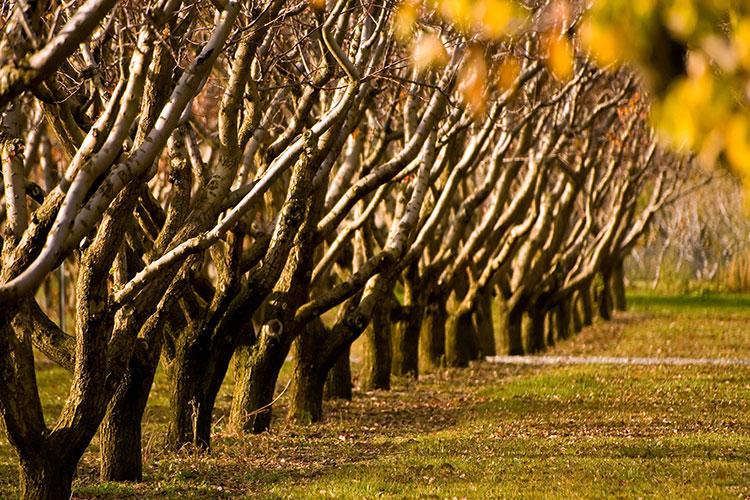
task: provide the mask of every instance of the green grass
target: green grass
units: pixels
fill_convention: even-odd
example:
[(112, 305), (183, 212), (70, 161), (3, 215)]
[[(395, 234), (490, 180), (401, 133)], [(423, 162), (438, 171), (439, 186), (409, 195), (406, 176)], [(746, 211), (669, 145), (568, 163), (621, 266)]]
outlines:
[[(290, 426), (279, 420), (271, 433), (243, 438), (226, 434), (222, 423), (230, 402), (227, 386), (219, 399), (215, 448), (209, 456), (169, 455), (158, 446), (166, 415), (165, 380), (160, 373), (149, 407), (145, 433), (147, 463), (144, 484), (99, 484), (96, 480), (96, 454), (85, 455), (76, 484), (76, 493), (85, 498), (161, 497), (211, 498), (228, 497), (297, 498), (425, 497), (430, 498), (618, 498), (733, 498), (750, 496), (750, 367), (604, 366), (519, 367), (482, 364), (466, 370), (430, 374), (417, 383), (398, 379), (392, 392), (356, 393), (353, 402), (327, 402), (325, 423), (307, 427)], [(750, 296), (664, 297), (642, 294), (629, 297), (633, 311), (606, 323), (599, 323), (554, 350), (561, 354), (670, 355), (750, 357)], [(58, 370), (45, 366), (39, 379), (50, 412), (60, 406), (68, 380)], [(0, 441), (0, 498), (14, 495), (15, 465), (5, 443)]]

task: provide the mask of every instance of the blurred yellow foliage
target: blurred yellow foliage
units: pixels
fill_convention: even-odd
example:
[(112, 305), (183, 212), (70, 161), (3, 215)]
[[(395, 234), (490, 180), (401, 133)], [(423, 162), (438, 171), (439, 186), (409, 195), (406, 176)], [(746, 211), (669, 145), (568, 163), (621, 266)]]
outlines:
[(568, 39), (563, 36), (556, 36), (552, 35), (547, 38), (547, 65), (551, 73), (560, 81), (566, 81), (572, 76), (574, 63), (574, 54), (573, 49)]
[(515, 10), (514, 6), (511, 2), (504, 0), (478, 0), (473, 7), (473, 12), (474, 24), (477, 30), (485, 33), (491, 38), (497, 39), (507, 34), (512, 21), (515, 15)]
[(448, 54), (440, 38), (435, 33), (422, 33), (414, 42), (412, 49), (412, 62), (416, 70), (420, 72), (444, 66), (448, 61)]
[[(459, 90), (465, 103), (475, 113), (484, 112), (487, 94), (488, 64), (478, 43), (492, 44), (498, 41), (514, 43), (518, 34), (538, 31), (539, 49), (551, 74), (559, 81), (566, 81), (574, 74), (576, 50), (587, 52), (595, 62), (604, 67), (617, 68), (624, 64), (635, 64), (652, 84), (652, 122), (659, 133), (674, 145), (691, 149), (710, 162), (722, 158), (750, 183), (750, 112), (750, 0), (593, 0), (583, 12), (575, 2), (556, 0), (546, 4), (540, 16), (518, 0), (402, 0), (394, 16), (394, 32), (401, 41), (411, 40), (420, 15), (441, 17), (475, 44), (466, 57), (459, 76)], [(433, 34), (417, 34), (412, 46), (412, 63), (419, 72), (447, 63), (448, 56), (440, 38)], [(501, 91), (510, 88), (520, 72), (520, 62), (509, 56), (499, 63), (494, 78)], [(575, 27), (575, 33), (568, 32), (571, 26)]]
[(403, 42), (409, 40), (412, 34), (413, 28), (418, 18), (420, 6), (418, 0), (406, 0), (399, 4), (394, 14), (394, 19), (393, 28), (394, 34), (398, 40)]
[(502, 90), (506, 90), (510, 89), (521, 71), (521, 65), (517, 58), (511, 55), (507, 55), (500, 64), (497, 71), (498, 77), (497, 81), (499, 86)]
[(486, 94), (488, 75), (488, 67), (482, 50), (478, 47), (472, 47), (460, 69), (458, 77), (458, 88), (464, 102), (471, 110), (476, 115), (482, 114), (485, 110), (486, 104)]

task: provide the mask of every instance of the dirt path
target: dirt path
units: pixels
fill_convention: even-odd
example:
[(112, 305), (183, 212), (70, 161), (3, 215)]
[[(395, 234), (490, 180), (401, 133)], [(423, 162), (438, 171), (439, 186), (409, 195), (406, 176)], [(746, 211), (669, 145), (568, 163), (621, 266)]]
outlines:
[(487, 362), (498, 364), (532, 365), (536, 366), (543, 365), (601, 364), (624, 365), (642, 365), (647, 366), (670, 365), (680, 366), (695, 365), (742, 366), (750, 366), (750, 359), (732, 358), (711, 358), (707, 357), (697, 358), (675, 357), (623, 357), (601, 356), (562, 356), (543, 355), (539, 356), (490, 356), (486, 358)]

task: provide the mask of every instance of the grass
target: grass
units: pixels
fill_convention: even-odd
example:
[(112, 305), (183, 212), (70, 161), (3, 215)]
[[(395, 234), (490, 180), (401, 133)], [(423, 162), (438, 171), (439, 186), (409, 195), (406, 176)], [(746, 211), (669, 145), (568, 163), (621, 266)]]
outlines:
[[(398, 379), (392, 392), (355, 393), (353, 402), (327, 402), (325, 423), (307, 427), (290, 426), (279, 420), (271, 433), (243, 438), (228, 434), (222, 425), (229, 405), (229, 388), (224, 388), (218, 404), (215, 446), (210, 456), (164, 453), (159, 445), (166, 413), (165, 380), (160, 374), (148, 410), (145, 429), (146, 481), (142, 484), (99, 484), (96, 480), (96, 442), (84, 458), (75, 487), (79, 498), (168, 497), (354, 498), (369, 497), (485, 498), (490, 497), (535, 498), (733, 498), (750, 496), (750, 367), (604, 366), (517, 367), (481, 364), (465, 370), (429, 374), (417, 383)], [(554, 350), (561, 354), (656, 355), (750, 357), (750, 296), (666, 297), (635, 293), (630, 298), (633, 311), (592, 327)], [(45, 396), (45, 408), (52, 415), (67, 391), (67, 376), (47, 364), (40, 371), (40, 384)], [(0, 498), (14, 496), (15, 465), (6, 443), (0, 440)]]

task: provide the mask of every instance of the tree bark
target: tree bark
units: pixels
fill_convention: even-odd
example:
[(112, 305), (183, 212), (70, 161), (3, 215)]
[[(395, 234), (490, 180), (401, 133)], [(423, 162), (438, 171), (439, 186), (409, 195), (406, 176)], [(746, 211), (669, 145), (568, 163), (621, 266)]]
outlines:
[(581, 290), (581, 296), (580, 294), (581, 304), (582, 320), (583, 326), (591, 326), (593, 323), (593, 304), (591, 292), (591, 285), (587, 283)]
[(185, 339), (186, 345), (178, 349), (175, 359), (170, 363), (171, 392), (170, 397), (170, 417), (167, 434), (167, 446), (174, 451), (178, 451), (186, 445), (192, 444), (196, 449), (205, 450), (210, 449), (211, 424), (215, 400), (225, 376), (235, 348), (232, 342), (220, 334), (213, 339), (203, 331), (196, 337), (189, 335), (190, 332), (183, 332), (193, 339)]
[(318, 353), (310, 343), (310, 336), (306, 331), (296, 340), (294, 349), (295, 353), (290, 389), (291, 395), (287, 418), (291, 421), (301, 424), (308, 424), (318, 422), (322, 419), (322, 411), (323, 391), (326, 375), (314, 358)]
[(334, 365), (329, 372), (326, 381), (324, 389), (324, 395), (325, 399), (337, 399), (352, 400), (352, 384), (350, 362), (350, 355), (351, 347), (349, 344), (342, 353), (338, 357)]
[(523, 312), (518, 308), (514, 308), (506, 311), (504, 321), (507, 351), (508, 355), (524, 355), (525, 351), (523, 339), (523, 328), (522, 330)]
[(19, 497), (25, 500), (67, 500), (71, 498), (72, 484), (78, 459), (63, 460), (60, 453), (48, 449), (39, 453), (32, 459), (21, 460), (19, 472)]
[(490, 289), (485, 289), (479, 293), (476, 310), (474, 312), (474, 316), (475, 327), (478, 334), (481, 353), (482, 356), (495, 356), (497, 351), (495, 343), (495, 331), (493, 317), (493, 306), (492, 293)]
[(230, 427), (237, 433), (262, 433), (270, 428), (272, 413), (272, 404), (279, 373), (290, 350), (291, 336), (282, 335), (280, 323), (272, 322), (262, 327), (260, 337), (254, 346), (241, 346), (234, 355), (235, 369), (235, 382), (230, 415)]
[(546, 315), (545, 323), (546, 337), (546, 343), (548, 347), (554, 346), (558, 337), (556, 337), (557, 329), (557, 323), (559, 315), (558, 315), (556, 310), (552, 310), (554, 311), (549, 311)]
[(570, 298), (565, 298), (556, 306), (555, 315), (555, 331), (556, 329), (558, 339), (566, 339), (570, 337), (571, 322), (572, 320), (571, 316), (572, 311), (571, 300)]
[(579, 305), (581, 301), (580, 297), (580, 293), (576, 292), (570, 300), (569, 308), (570, 308), (572, 324), (573, 332), (578, 334), (583, 328), (583, 321), (581, 311)]
[(529, 342), (529, 351), (532, 353), (542, 352), (545, 348), (545, 314), (543, 309), (539, 307), (533, 307), (528, 310), (523, 322), (523, 327), (526, 332), (525, 335)]
[(612, 276), (609, 270), (603, 270), (601, 275), (602, 279), (602, 287), (599, 294), (598, 301), (598, 311), (601, 318), (605, 320), (610, 320), (612, 315), (611, 313), (612, 309), (612, 288), (611, 286)]
[(110, 402), (104, 419), (100, 427), (100, 480), (105, 481), (142, 481), (142, 443), (141, 424), (155, 374), (158, 358), (158, 350), (154, 354), (157, 359), (148, 356), (145, 345), (142, 349), (137, 350), (129, 364), (129, 376), (121, 385)]
[(471, 311), (460, 311), (457, 313), (449, 315), (445, 328), (446, 340), (446, 365), (450, 367), (467, 367), (470, 360), (476, 359), (479, 349), (476, 334), (472, 320), (472, 315)]
[(614, 309), (617, 311), (626, 311), (627, 307), (626, 291), (625, 286), (624, 264), (622, 258), (615, 263), (612, 272), (612, 281), (613, 301)]
[(445, 358), (445, 331), (447, 315), (444, 302), (438, 301), (427, 306), (425, 312), (420, 331), (419, 346), (419, 366), (421, 372), (425, 372), (434, 371), (444, 366)]
[(419, 343), (420, 333), (425, 312), (423, 308), (416, 305), (405, 307), (405, 313), (406, 317), (401, 321), (394, 325), (392, 332), (393, 339), (392, 346), (392, 359), (391, 370), (393, 375), (402, 376), (409, 376), (416, 379), (419, 374)]
[(362, 390), (367, 391), (380, 389), (385, 390), (390, 390), (391, 354), (391, 338), (390, 307), (382, 307), (373, 314), (372, 321), (365, 333), (364, 357), (360, 377), (360, 386)]

